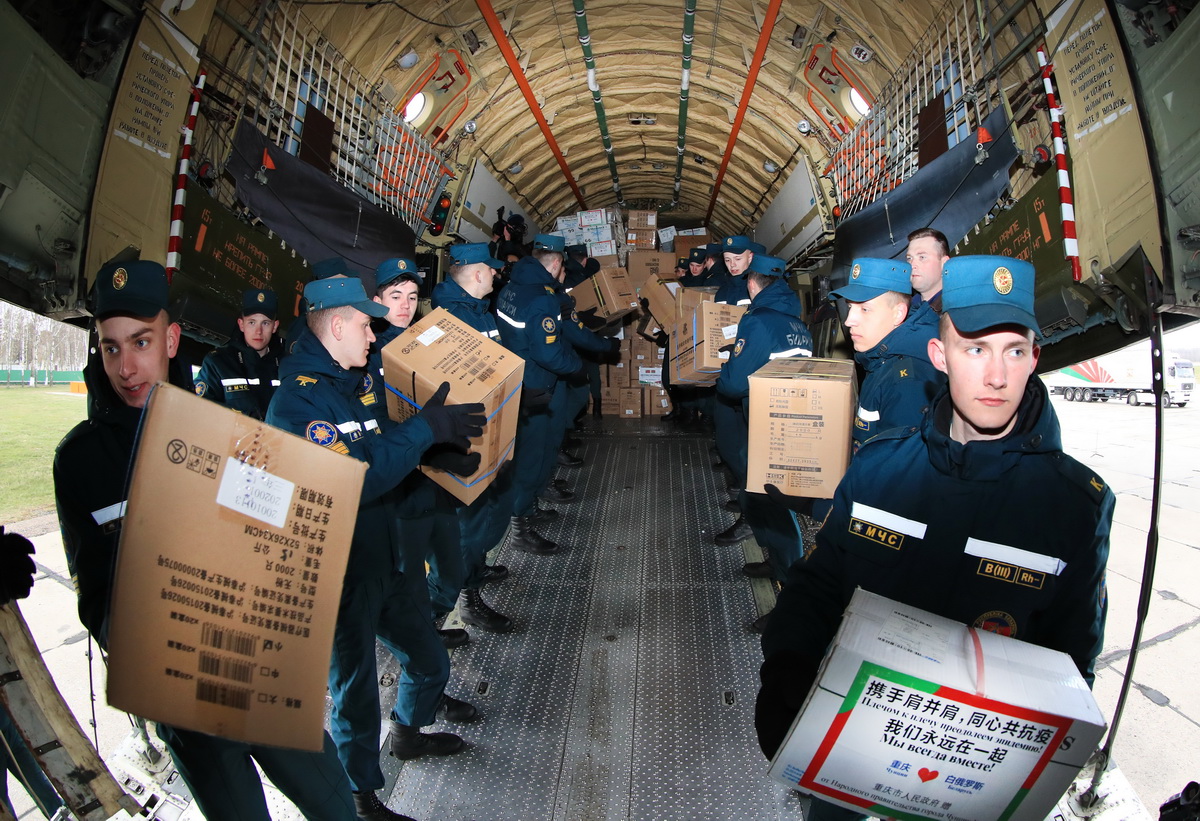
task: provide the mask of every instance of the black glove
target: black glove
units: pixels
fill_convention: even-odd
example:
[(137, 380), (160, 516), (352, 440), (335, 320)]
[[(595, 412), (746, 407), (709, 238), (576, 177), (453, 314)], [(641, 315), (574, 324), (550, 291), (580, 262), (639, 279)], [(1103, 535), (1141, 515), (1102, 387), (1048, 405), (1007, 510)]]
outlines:
[(482, 428), (486, 421), (483, 405), (479, 403), (446, 405), (445, 401), (450, 389), (450, 382), (443, 382), (436, 392), (431, 396), (417, 416), (425, 420), (433, 433), (434, 443), (448, 443), (456, 445), (465, 451), (468, 446), (468, 439), (482, 434)]
[(471, 476), (478, 470), (481, 460), (481, 454), (477, 452), (464, 453), (448, 445), (433, 445), (422, 457), (422, 464), (443, 470), (461, 476)]
[(31, 590), (36, 567), (31, 555), (35, 552), (33, 544), (23, 536), (13, 533), (5, 533), (0, 526), (0, 606), (8, 604), (11, 600), (27, 597)]
[(732, 353), (735, 347), (735, 343), (729, 343), (729, 344), (722, 346), (718, 348), (718, 352), (727, 353)]
[(764, 488), (767, 495), (773, 503), (802, 515), (811, 516), (813, 511), (814, 499), (809, 497), (784, 495), (774, 484), (766, 484)]
[(553, 392), (534, 388), (523, 387), (522, 392), (522, 405), (528, 409), (533, 410), (544, 408), (549, 406), (553, 397)]
[(669, 342), (669, 335), (665, 332), (661, 330), (656, 332), (653, 338), (654, 343), (660, 348), (665, 348)]
[(590, 322), (596, 318), (597, 308), (591, 307), (581, 311), (577, 311), (577, 315), (581, 321), (582, 321), (586, 324), (590, 324)]

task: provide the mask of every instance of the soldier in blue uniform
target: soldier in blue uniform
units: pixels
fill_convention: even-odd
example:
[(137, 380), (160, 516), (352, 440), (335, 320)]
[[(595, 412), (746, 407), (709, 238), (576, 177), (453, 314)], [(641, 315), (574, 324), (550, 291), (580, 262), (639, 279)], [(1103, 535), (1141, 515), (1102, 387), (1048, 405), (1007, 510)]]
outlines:
[(581, 371), (582, 362), (574, 348), (562, 335), (562, 309), (557, 295), (558, 275), (563, 263), (564, 239), (551, 235), (536, 235), (533, 253), (514, 264), (510, 281), (500, 293), (497, 306), (498, 325), (503, 344), (525, 360), (522, 398), (514, 460), (511, 500), (511, 545), (516, 549), (545, 554), (558, 552), (559, 546), (533, 529), (537, 495), (544, 487), (549, 477), (543, 472), (547, 461), (547, 448), (552, 456), (557, 453), (558, 442), (551, 442), (551, 405), (559, 379)]
[[(754, 253), (745, 277), (752, 303), (739, 322), (735, 344), (729, 360), (723, 365), (717, 382), (718, 406), (736, 407), (734, 421), (742, 427), (735, 440), (736, 448), (729, 451), (727, 462), (744, 489), (748, 454), (748, 432), (749, 376), (774, 358), (812, 356), (812, 338), (800, 315), (802, 308), (798, 297), (786, 282), (786, 264), (782, 259)], [(781, 582), (792, 563), (801, 557), (801, 536), (795, 519), (789, 511), (764, 495), (746, 493), (743, 489), (739, 497), (745, 520), (758, 542), (767, 552), (767, 562), (747, 564), (742, 571), (752, 577), (772, 577)], [(751, 627), (760, 631), (766, 616), (761, 616)]]
[[(358, 276), (350, 268), (344, 259), (340, 257), (332, 257), (318, 262), (311, 265), (310, 270), (311, 281), (340, 276)], [(299, 338), (308, 332), (308, 328), (305, 318), (308, 308), (307, 302), (301, 294), (299, 305), (299, 314), (291, 323), (285, 336), (283, 346), (284, 356), (290, 354), (294, 349)]]
[[(486, 554), (502, 540), (510, 518), (509, 511), (500, 509), (511, 474), (510, 466), (506, 464), (492, 484), (469, 505), (456, 505), (458, 540), (465, 571), (460, 591), (455, 591), (459, 613), (464, 623), (494, 632), (507, 632), (513, 628), (511, 619), (493, 609), (483, 598), (481, 589), (484, 584), (503, 581), (510, 573), (504, 565), (486, 563)], [(504, 264), (492, 257), (484, 243), (454, 245), (449, 248), (451, 261), (446, 278), (435, 286), (432, 293), (432, 307), (445, 309), (481, 334), (498, 342), (499, 333), (488, 299), (494, 287), (495, 277)], [(444, 600), (451, 594), (440, 578), (431, 573), (430, 581), (435, 601), (439, 593), (435, 588), (446, 587), (440, 594)]]
[[(161, 380), (191, 390), (191, 377), (175, 360), (182, 329), (169, 318), (167, 274), (161, 265), (149, 260), (107, 265), (98, 272), (94, 287), (92, 350), (85, 373), (89, 394), (88, 418), (67, 434), (56, 451), (53, 473), (56, 500), (65, 553), (77, 593), (80, 620), (102, 649), (106, 649), (116, 555), (126, 508), (127, 481), (142, 413), (154, 385)], [(311, 753), (232, 741), (159, 723), (157, 731), (206, 818), (269, 821), (270, 816), (255, 762), (308, 818), (349, 820), (356, 817), (350, 786), (328, 733), (321, 753)]]
[(951, 257), (948, 240), (942, 232), (932, 228), (925, 227), (909, 232), (905, 259), (912, 267), (911, 281), (913, 294), (912, 312), (916, 313), (923, 306), (928, 305), (931, 310), (937, 313), (941, 312), (941, 294), (943, 279), (942, 273), (945, 265)]
[[(747, 447), (747, 425), (740, 398), (718, 391), (711, 403), (717, 451), (721, 461), (732, 473), (731, 493), (735, 500), (729, 505), (736, 508), (739, 515), (731, 526), (713, 538), (717, 545), (734, 545), (749, 535), (752, 529), (746, 521), (739, 500), (740, 491), (745, 485), (745, 459), (744, 454)], [(741, 235), (728, 237), (721, 243), (722, 259), (726, 272), (714, 298), (715, 302), (746, 307), (750, 305), (751, 299), (748, 289), (746, 272), (756, 254), (765, 254), (764, 247)]]
[[(755, 723), (764, 754), (773, 755), (785, 736), (811, 685), (856, 586), (973, 626), (1001, 633), (1069, 654), (1088, 683), (1101, 647), (1106, 605), (1104, 578), (1115, 497), (1099, 476), (1062, 452), (1059, 424), (1043, 384), (1036, 376), (1038, 324), (1033, 314), (1034, 272), (1031, 264), (1002, 256), (955, 257), (946, 264), (939, 338), (929, 342), (931, 360), (949, 378), (918, 430), (896, 429), (879, 435), (859, 449), (835, 495), (832, 511), (807, 558), (793, 567), (763, 637), (764, 661)], [(859, 814), (814, 800), (812, 820), (856, 818)], [(993, 571), (998, 566), (1020, 568), (1031, 584), (1013, 585), (1010, 575)]]
[[(390, 749), (399, 759), (452, 754), (465, 748), (461, 737), (451, 733), (421, 733), (441, 709), (449, 721), (470, 721), (477, 716), (474, 706), (443, 695), (450, 668), (447, 654), (433, 627), (427, 599), (423, 605), (411, 595), (399, 569), (401, 558), (394, 491), (432, 444), (449, 443), (465, 450), (468, 438), (482, 433), (482, 405), (444, 405), (449, 386), (445, 382), (415, 417), (384, 430), (370, 407), (362, 403), (363, 373), (375, 338), (370, 328), (371, 317), (382, 318), (388, 310), (367, 298), (359, 278), (333, 277), (308, 283), (305, 288), (310, 332), (301, 336), (294, 352), (282, 362), (280, 385), (265, 421), (323, 446), (368, 463), (339, 606), (329, 683), (333, 706), (330, 721), (338, 752), (352, 785), (360, 818), (394, 818), (394, 814), (380, 803), (375, 792), (385, 784), (379, 763), (380, 711), (376, 657), (377, 638), (400, 661), (403, 668), (390, 721)], [(413, 624), (424, 624), (424, 630), (413, 631)]]
[(929, 360), (928, 341), (937, 336), (937, 315), (931, 309), (909, 318), (910, 265), (895, 260), (862, 258), (853, 261), (848, 283), (830, 295), (847, 301), (848, 309), (845, 325), (856, 353), (854, 358), (866, 373), (859, 391), (859, 405), (854, 422), (853, 439), (855, 450), (877, 433), (895, 427), (916, 427), (944, 381), (944, 377)]
[(591, 277), (601, 269), (598, 260), (588, 257), (586, 245), (576, 244), (566, 247), (567, 256), (564, 265), (565, 273), (563, 283), (566, 289), (573, 288)]
[(283, 342), (276, 334), (279, 324), (277, 317), (277, 296), (273, 290), (252, 289), (242, 294), (242, 310), (237, 322), (239, 334), (206, 356), (196, 377), (195, 390), (197, 394), (254, 418), (263, 419), (275, 388), (279, 385), (278, 368), (283, 352)]
[(698, 246), (691, 249), (687, 261), (687, 271), (680, 279), (680, 284), (685, 287), (697, 287), (703, 285), (707, 279), (706, 266), (708, 258), (706, 246)]

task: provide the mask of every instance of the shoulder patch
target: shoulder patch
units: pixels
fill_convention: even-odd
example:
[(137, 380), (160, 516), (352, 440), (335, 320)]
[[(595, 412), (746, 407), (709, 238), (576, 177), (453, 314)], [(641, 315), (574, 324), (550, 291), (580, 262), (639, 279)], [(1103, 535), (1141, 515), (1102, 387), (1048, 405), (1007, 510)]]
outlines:
[(1111, 493), (1105, 481), (1088, 467), (1070, 456), (1060, 452), (1055, 454), (1053, 461), (1060, 474), (1082, 490), (1086, 496), (1096, 504), (1100, 504), (1107, 494)]
[(303, 387), (307, 387), (310, 385), (317, 383), (318, 379), (313, 377), (303, 375), (295, 376), (295, 380), (298, 386)]
[(328, 422), (322, 421), (313, 421), (308, 426), (306, 430), (306, 437), (311, 441), (324, 447), (332, 447), (338, 440), (338, 434), (336, 426)]
[(548, 334), (553, 334), (556, 330), (556, 321), (551, 317), (545, 317), (542, 321), (542, 329)]
[(364, 374), (363, 377), (357, 389), (357, 395), (362, 396), (371, 392), (373, 388), (373, 380), (372, 376), (369, 372)]
[(736, 358), (742, 351), (746, 342), (743, 338), (739, 338), (736, 343), (734, 349), (733, 354)]
[(199, 396), (204, 396), (207, 391), (207, 387), (206, 383), (199, 381), (195, 383), (195, 393)]

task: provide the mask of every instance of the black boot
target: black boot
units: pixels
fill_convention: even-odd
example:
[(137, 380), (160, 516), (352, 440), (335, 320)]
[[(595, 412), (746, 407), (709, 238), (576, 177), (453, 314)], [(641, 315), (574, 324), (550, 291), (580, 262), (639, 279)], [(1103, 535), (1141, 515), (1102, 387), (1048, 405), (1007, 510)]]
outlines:
[(558, 511), (552, 508), (542, 508), (536, 505), (535, 499), (535, 512), (531, 518), (534, 525), (541, 525), (550, 523), (558, 519), (560, 515)]
[(454, 734), (442, 732), (430, 733), (422, 733), (419, 728), (404, 725), (394, 720), (389, 721), (391, 732), (389, 738), (391, 753), (400, 760), (408, 760), (427, 755), (449, 755), (462, 751), (466, 745), (460, 737)]
[(352, 793), (358, 818), (373, 821), (416, 821), (412, 818), (395, 812), (386, 807), (379, 799), (373, 790)]
[(520, 517), (511, 517), (511, 530), (509, 538), (509, 545), (514, 549), (539, 554), (547, 555), (557, 553), (560, 548), (556, 543), (542, 536), (533, 529), (532, 517), (524, 516)]
[(557, 464), (566, 467), (578, 467), (585, 463), (583, 459), (568, 452), (560, 449), (557, 456)]
[(479, 711), (473, 705), (466, 701), (460, 700), (443, 693), (442, 699), (438, 710), (447, 721), (458, 723), (468, 723), (477, 720), (480, 716)]
[(772, 578), (772, 570), (768, 562), (763, 561), (761, 562), (753, 562), (747, 563), (743, 566), (742, 571), (745, 576), (752, 578)]
[(509, 575), (509, 571), (507, 567), (499, 564), (489, 565), (484, 565), (482, 582), (484, 584), (504, 581)]
[(542, 500), (553, 503), (564, 503), (569, 502), (575, 499), (575, 494), (571, 490), (563, 488), (552, 482), (538, 495)]
[(467, 644), (469, 640), (469, 633), (465, 630), (457, 628), (451, 628), (447, 629), (439, 628), (437, 632), (444, 646), (448, 649), (455, 648)]
[(752, 534), (751, 528), (746, 523), (743, 516), (739, 516), (731, 526), (724, 531), (716, 535), (713, 540), (717, 545), (726, 546), (735, 545)]
[(460, 617), (464, 623), (473, 626), (492, 632), (509, 632), (512, 628), (512, 621), (506, 616), (492, 609), (483, 599), (479, 589), (465, 589), (460, 592), (458, 602)]

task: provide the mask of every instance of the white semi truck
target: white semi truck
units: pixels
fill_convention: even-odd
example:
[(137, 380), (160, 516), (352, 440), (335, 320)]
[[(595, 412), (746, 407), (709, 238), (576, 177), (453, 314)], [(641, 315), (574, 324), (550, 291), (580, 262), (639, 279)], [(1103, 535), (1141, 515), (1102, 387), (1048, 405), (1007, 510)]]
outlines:
[[(1155, 403), (1148, 341), (1115, 352), (1084, 361), (1044, 376), (1044, 380), (1054, 394), (1063, 395), (1068, 401), (1103, 402), (1112, 399), (1125, 400), (1128, 404)], [(1194, 385), (1194, 369), (1191, 361), (1168, 352), (1164, 353), (1163, 370), (1163, 394), (1165, 406), (1185, 406), (1190, 400)]]

